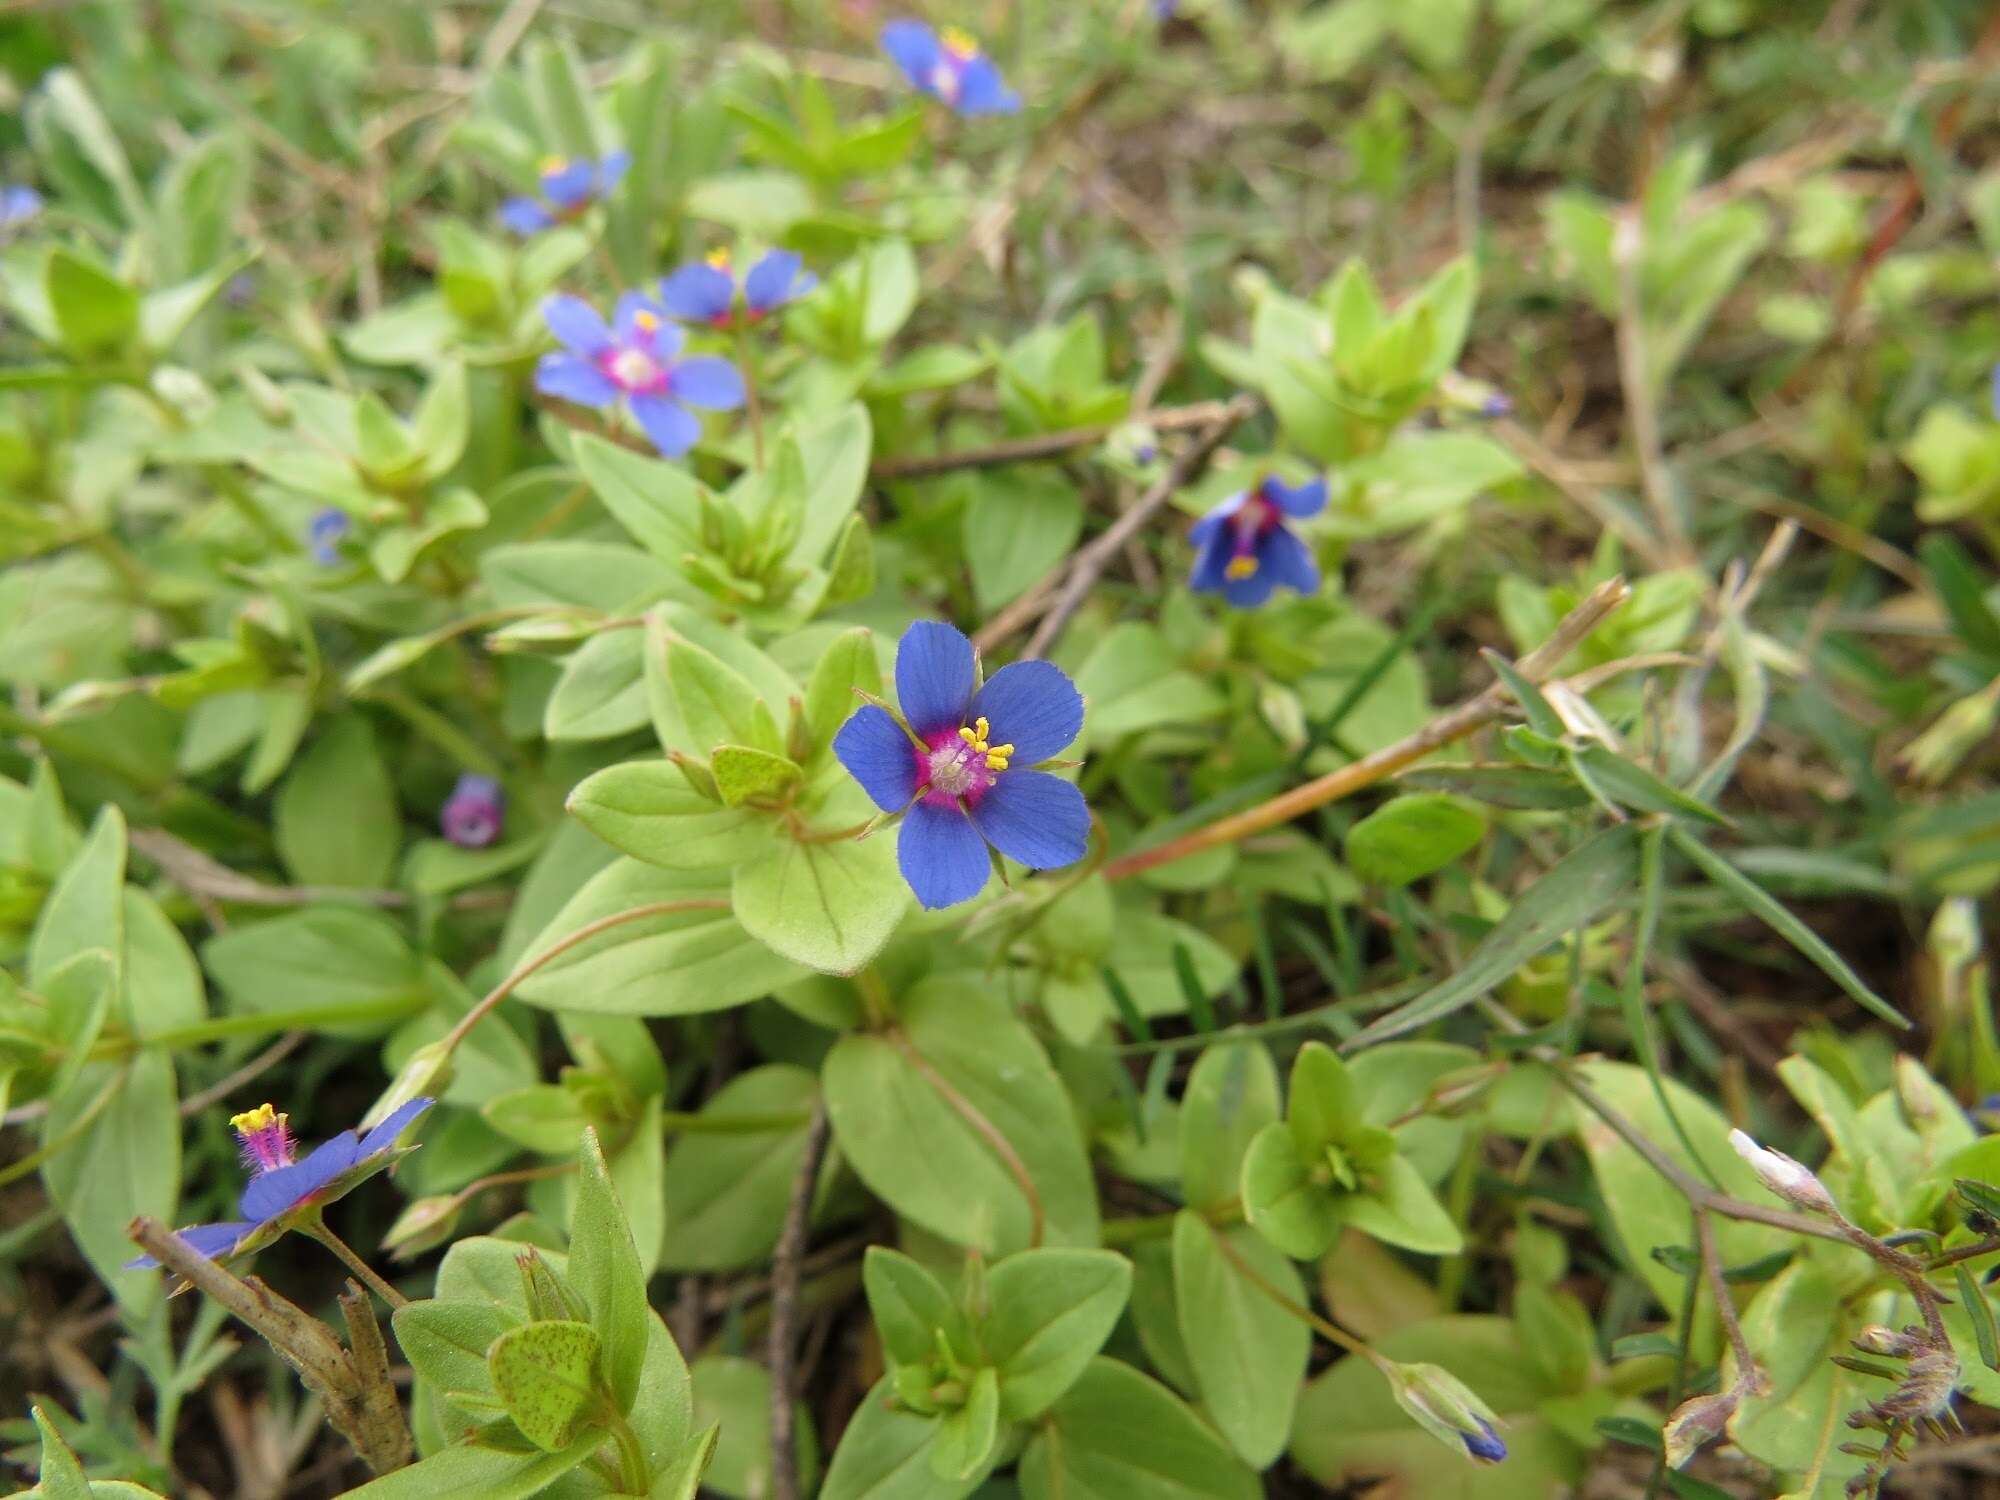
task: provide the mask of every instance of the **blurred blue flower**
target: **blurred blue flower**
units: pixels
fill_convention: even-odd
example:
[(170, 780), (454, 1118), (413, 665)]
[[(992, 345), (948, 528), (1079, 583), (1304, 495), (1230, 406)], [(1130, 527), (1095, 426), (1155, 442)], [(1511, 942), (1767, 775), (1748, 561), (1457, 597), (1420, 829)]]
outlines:
[(626, 292), (618, 301), (614, 327), (608, 326), (598, 312), (580, 298), (563, 294), (548, 298), (542, 308), (549, 329), (568, 351), (544, 354), (536, 369), (535, 388), (546, 395), (600, 409), (622, 403), (657, 449), (669, 458), (684, 454), (700, 437), (700, 422), (687, 407), (728, 410), (741, 406), (745, 396), (743, 380), (729, 361), (711, 355), (676, 360), (685, 338), (680, 328), (665, 322), (662, 308), (639, 294)]
[(1475, 1417), (1476, 1430), (1464, 1432), (1461, 1436), (1469, 1456), (1478, 1461), (1488, 1463), (1499, 1463), (1508, 1457), (1508, 1449), (1490, 1422), (1481, 1417)]
[(1514, 407), (1511, 398), (1503, 392), (1494, 391), (1484, 397), (1479, 408), (1479, 415), (1488, 419), (1498, 419), (1511, 415)]
[(879, 42), (916, 90), (943, 103), (960, 116), (1012, 113), (1020, 108), (1019, 96), (1005, 87), (997, 66), (984, 55), (975, 39), (958, 28), (946, 28), (941, 32), (913, 19), (888, 22), (881, 33)]
[(630, 165), (629, 152), (613, 151), (597, 162), (586, 158), (546, 157), (539, 169), (541, 199), (519, 196), (505, 200), (498, 215), (503, 225), (518, 235), (528, 236), (581, 213), (593, 202), (607, 197)]
[(453, 844), (466, 848), (484, 848), (499, 836), (504, 818), (504, 793), (498, 781), (483, 775), (464, 773), (459, 778), (451, 794), (440, 808), (440, 826), (444, 837)]
[[(177, 1237), (197, 1252), (214, 1260), (237, 1255), (271, 1242), (288, 1227), (282, 1221), (297, 1211), (322, 1209), (404, 1154), (396, 1149), (396, 1139), (434, 1104), (431, 1098), (416, 1098), (406, 1103), (365, 1134), (356, 1128), (339, 1133), (298, 1161), (285, 1114), (276, 1112), (268, 1103), (232, 1118), (245, 1165), (252, 1174), (239, 1200), (240, 1220), (191, 1226), (177, 1231)], [(126, 1269), (153, 1269), (160, 1263), (149, 1255), (126, 1262)]]
[(898, 842), (899, 868), (920, 903), (930, 910), (950, 906), (977, 896), (992, 870), (987, 844), (1030, 869), (1056, 868), (1079, 861), (1087, 850), (1091, 816), (1078, 787), (1034, 766), (1055, 756), (1075, 739), (1083, 723), (1083, 700), (1062, 670), (1041, 659), (1013, 663), (978, 687), (976, 652), (966, 635), (942, 622), (916, 622), (901, 637), (894, 670), (901, 716), (873, 703), (854, 712), (833, 739), (836, 756), (882, 811), (905, 814)]
[(44, 200), (36, 190), (24, 185), (0, 185), (0, 230), (12, 229), (27, 223), (37, 217), (44, 207)]
[[(704, 261), (685, 264), (661, 280), (659, 301), (669, 315), (686, 322), (721, 328), (733, 327), (739, 319), (739, 289), (728, 250), (717, 250)], [(802, 270), (802, 258), (796, 253), (774, 250), (759, 258), (744, 275), (741, 287), (741, 321), (755, 323), (780, 307), (809, 293), (817, 284), (817, 277)]]
[(1328, 501), (1326, 481), (1319, 479), (1292, 488), (1274, 476), (1266, 476), (1254, 489), (1229, 496), (1193, 526), (1189, 536), (1197, 551), (1189, 586), (1197, 592), (1220, 592), (1230, 604), (1243, 608), (1261, 607), (1281, 585), (1309, 595), (1318, 589), (1321, 575), (1309, 548), (1285, 523), (1319, 514)]
[(1989, 377), (1989, 407), (1996, 420), (2000, 420), (2000, 362), (1996, 362), (1992, 368)]
[(322, 566), (332, 566), (340, 562), (340, 545), (350, 533), (352, 525), (351, 519), (346, 512), (330, 505), (315, 512), (307, 527), (307, 544), (313, 559)]

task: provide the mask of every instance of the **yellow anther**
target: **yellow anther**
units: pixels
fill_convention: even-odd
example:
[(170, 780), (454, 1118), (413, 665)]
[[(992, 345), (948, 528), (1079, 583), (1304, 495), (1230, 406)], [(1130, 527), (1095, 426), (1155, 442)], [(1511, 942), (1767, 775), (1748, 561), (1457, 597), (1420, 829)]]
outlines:
[(1254, 555), (1246, 555), (1233, 558), (1227, 565), (1225, 571), (1226, 576), (1231, 579), (1242, 579), (1254, 575), (1258, 569), (1258, 562)]
[(636, 327), (645, 332), (650, 333), (656, 332), (661, 325), (660, 317), (650, 311), (641, 309), (634, 314), (634, 323)]
[(724, 270), (728, 270), (732, 263), (732, 256), (730, 250), (726, 248), (719, 248), (710, 252), (706, 258), (706, 263), (713, 268)]
[(570, 159), (559, 155), (549, 155), (542, 158), (539, 164), (539, 170), (542, 175), (549, 175), (561, 172), (568, 169), (571, 164)]
[(282, 1125), (287, 1117), (275, 1111), (272, 1105), (267, 1102), (256, 1109), (233, 1116), (230, 1122), (233, 1129), (242, 1134), (251, 1134), (268, 1130), (277, 1125)]
[(995, 771), (1005, 771), (1015, 748), (1011, 743), (991, 747), (985, 754), (986, 766)]
[[(990, 726), (986, 717), (982, 716), (976, 719), (972, 727), (963, 727), (958, 731), (961, 738), (977, 753), (985, 754), (989, 749), (988, 740), (990, 733)], [(1008, 751), (1012, 747), (1003, 747)]]
[(955, 56), (964, 59), (976, 56), (980, 50), (977, 40), (967, 32), (957, 27), (946, 27), (938, 35), (944, 49)]

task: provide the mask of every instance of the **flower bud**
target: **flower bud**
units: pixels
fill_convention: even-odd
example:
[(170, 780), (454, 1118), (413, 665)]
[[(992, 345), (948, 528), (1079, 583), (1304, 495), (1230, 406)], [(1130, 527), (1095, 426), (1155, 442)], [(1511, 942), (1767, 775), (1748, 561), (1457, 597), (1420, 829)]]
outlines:
[(1447, 1446), (1462, 1451), (1475, 1462), (1496, 1463), (1507, 1457), (1507, 1449), (1496, 1430), (1498, 1415), (1458, 1378), (1438, 1365), (1390, 1363), (1385, 1372), (1398, 1405), (1425, 1430)]
[(455, 1232), (464, 1201), (456, 1194), (429, 1196), (412, 1201), (382, 1238), (381, 1245), (396, 1261), (407, 1261), (447, 1241)]
[(1811, 1170), (1783, 1153), (1762, 1147), (1744, 1131), (1737, 1129), (1730, 1131), (1729, 1141), (1733, 1149), (1756, 1173), (1766, 1187), (1801, 1210), (1837, 1217), (1838, 1211), (1825, 1187)]
[(1733, 1386), (1725, 1391), (1695, 1397), (1682, 1403), (1669, 1417), (1663, 1429), (1665, 1461), (1670, 1468), (1678, 1469), (1684, 1466), (1700, 1448), (1722, 1435), (1740, 1403), (1741, 1388)]
[(498, 780), (473, 773), (463, 773), (440, 811), (440, 828), (448, 841), (463, 848), (483, 848), (493, 843), (500, 833), (504, 817), (504, 794)]
[(437, 1098), (443, 1095), (451, 1082), (452, 1072), (451, 1055), (440, 1040), (420, 1046), (405, 1060), (396, 1077), (365, 1114), (361, 1122), (362, 1130), (371, 1129), (410, 1101), (420, 1097)]
[(1921, 734), (1904, 747), (1897, 758), (1917, 782), (1934, 786), (1948, 778), (1970, 752), (1991, 737), (2000, 713), (2000, 676), (1996, 676), (1985, 688), (1950, 705)]

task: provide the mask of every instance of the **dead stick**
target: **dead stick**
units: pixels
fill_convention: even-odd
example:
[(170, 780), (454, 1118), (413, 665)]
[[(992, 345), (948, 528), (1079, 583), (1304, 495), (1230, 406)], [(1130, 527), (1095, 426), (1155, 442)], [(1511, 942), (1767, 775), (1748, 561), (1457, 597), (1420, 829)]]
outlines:
[(785, 1221), (773, 1256), (771, 1318), (766, 1350), (771, 1389), (770, 1425), (771, 1463), (769, 1494), (772, 1500), (798, 1500), (799, 1490), (794, 1433), (794, 1343), (801, 1261), (808, 1233), (811, 1204), (829, 1136), (829, 1121), (824, 1096), (817, 1101), (807, 1131), (803, 1156), (792, 1185)]

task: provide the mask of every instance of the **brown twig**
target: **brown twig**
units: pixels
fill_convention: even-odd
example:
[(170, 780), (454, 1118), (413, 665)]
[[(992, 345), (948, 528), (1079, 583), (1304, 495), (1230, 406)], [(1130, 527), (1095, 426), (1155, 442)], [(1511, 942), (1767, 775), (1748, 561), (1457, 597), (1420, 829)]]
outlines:
[[(1502, 685), (1495, 684), (1400, 741), (1249, 809), (1225, 817), (1165, 843), (1133, 851), (1107, 863), (1102, 872), (1107, 881), (1115, 881), (1259, 833), (1381, 781), (1446, 745), (1498, 719), (1511, 700)], [(1631, 590), (1620, 578), (1599, 585), (1561, 621), (1549, 640), (1521, 660), (1517, 669), (1531, 681), (1543, 681), (1595, 627), (1628, 598)]]
[[(1117, 424), (1096, 424), (1003, 441), (985, 446), (938, 453), (879, 458), (871, 465), (870, 476), (879, 481), (917, 479), (966, 470), (1055, 458), (1075, 450), (1095, 445), (1117, 429)], [(1163, 433), (1210, 427), (1231, 405), (1230, 401), (1209, 401), (1139, 413), (1131, 420), (1142, 420)]]
[(771, 1317), (766, 1349), (771, 1388), (770, 1427), (771, 1460), (769, 1494), (772, 1500), (798, 1500), (799, 1484), (794, 1433), (794, 1344), (801, 1262), (809, 1229), (810, 1211), (830, 1132), (824, 1096), (817, 1101), (807, 1130), (803, 1155), (792, 1184), (785, 1220), (773, 1256)]
[(1701, 1265), (1717, 1308), (1718, 1315), (1737, 1363), (1737, 1381), (1747, 1383), (1749, 1390), (1760, 1390), (1766, 1382), (1742, 1328), (1738, 1312), (1730, 1293), (1714, 1229), (1712, 1211), (1696, 1206), (1692, 1213)]

